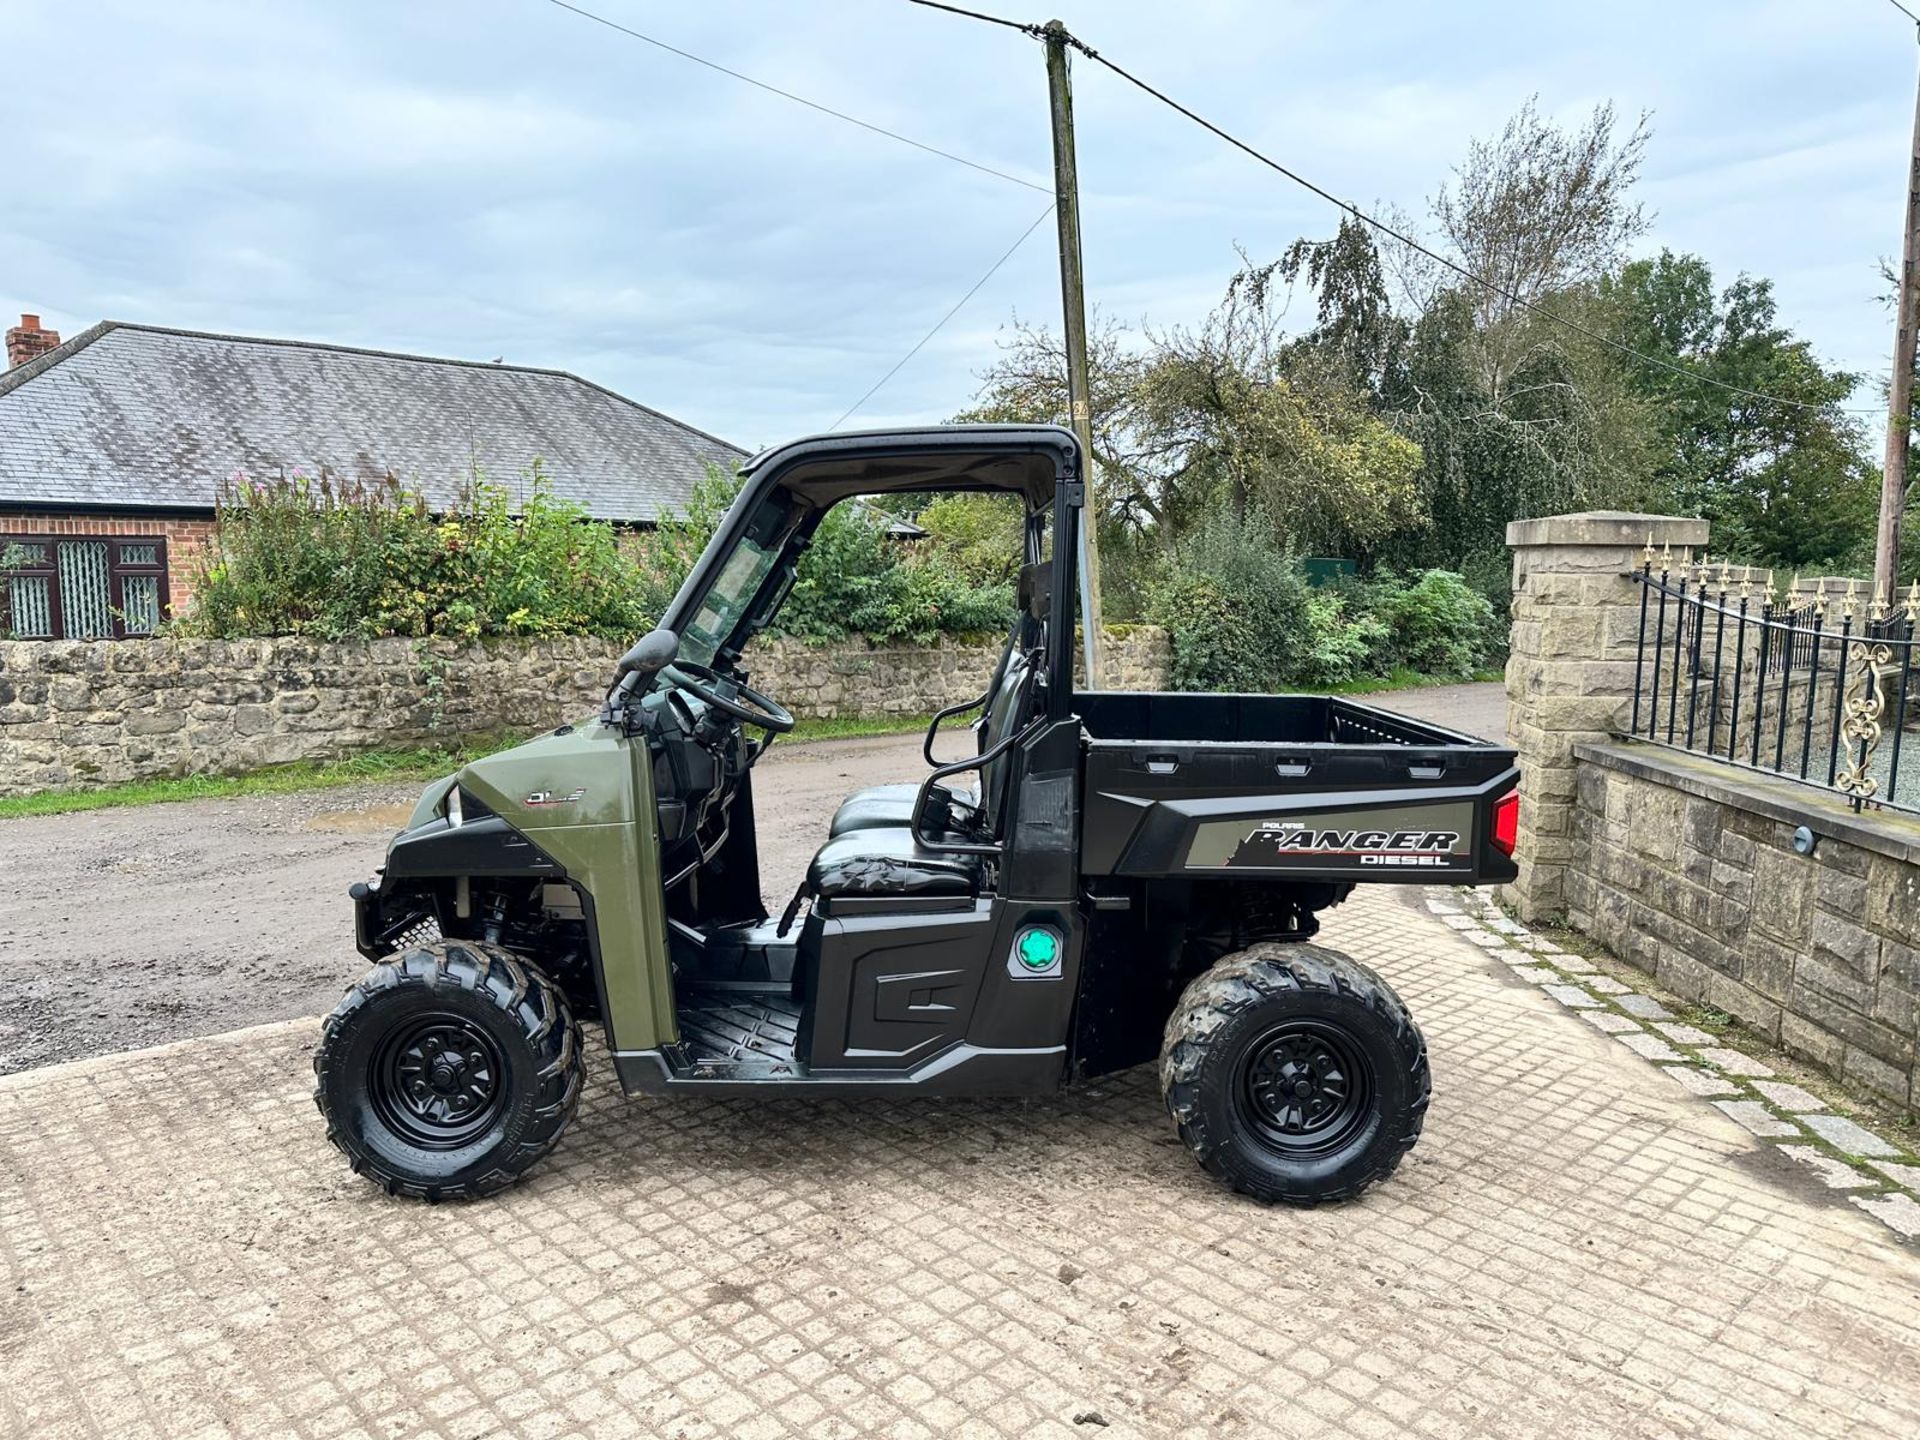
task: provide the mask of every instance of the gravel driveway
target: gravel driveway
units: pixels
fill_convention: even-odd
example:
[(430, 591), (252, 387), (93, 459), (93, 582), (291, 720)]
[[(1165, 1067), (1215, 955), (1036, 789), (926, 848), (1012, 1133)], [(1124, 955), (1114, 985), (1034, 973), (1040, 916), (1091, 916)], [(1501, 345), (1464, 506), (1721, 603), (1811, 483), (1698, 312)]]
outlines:
[[(349, 884), (370, 877), (421, 788), (411, 783), (89, 812), (0, 823), (0, 871), (10, 882), (0, 894), (0, 1075), (56, 1061), (150, 1045), (327, 1011), (366, 964), (353, 947)], [(840, 799), (851, 789), (923, 775), (919, 735), (776, 746), (754, 775), (766, 901), (776, 913), (793, 892)], [(1458, 728), (1498, 734), (1505, 708), (1498, 685), (1473, 685), (1402, 692), (1368, 699)], [(957, 756), (967, 740), (962, 731), (950, 740)]]

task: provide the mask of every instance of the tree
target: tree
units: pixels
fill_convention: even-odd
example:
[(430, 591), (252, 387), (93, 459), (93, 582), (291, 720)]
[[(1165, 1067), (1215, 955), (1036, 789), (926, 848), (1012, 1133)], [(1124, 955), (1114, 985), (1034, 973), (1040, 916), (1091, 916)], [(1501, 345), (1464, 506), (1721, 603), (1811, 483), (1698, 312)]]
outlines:
[(1379, 252), (1367, 227), (1355, 218), (1343, 218), (1333, 239), (1325, 241), (1296, 240), (1276, 263), (1244, 271), (1238, 282), (1263, 290), (1276, 276), (1291, 285), (1304, 279), (1316, 299), (1317, 325), (1294, 345), (1303, 362), (1310, 355), (1337, 366), (1349, 384), (1379, 401), (1403, 374), (1410, 328), (1406, 320), (1394, 313)]
[(1742, 276), (1716, 295), (1711, 268), (1701, 257), (1664, 251), (1658, 258), (1632, 262), (1600, 287), (1625, 344), (1663, 364), (1628, 358), (1621, 363), (1629, 385), (1652, 403), (1657, 440), (1652, 471), (1668, 506), (1710, 518), (1721, 551), (1788, 568), (1829, 565), (1852, 557), (1871, 539), (1878, 475), (1863, 455), (1864, 435), (1843, 408), (1859, 377), (1825, 369), (1804, 342), (1779, 323), (1770, 281)]
[[(1503, 396), (1505, 381), (1535, 346), (1540, 318), (1529, 306), (1551, 309), (1558, 298), (1592, 287), (1624, 258), (1628, 246), (1649, 228), (1645, 209), (1629, 199), (1651, 134), (1644, 114), (1624, 136), (1616, 137), (1617, 117), (1611, 102), (1597, 106), (1581, 129), (1565, 130), (1539, 115), (1536, 95), (1509, 120), (1497, 140), (1473, 140), (1466, 160), (1431, 201), (1432, 216), (1453, 261), (1492, 285), (1465, 284), (1473, 307), (1482, 385), (1496, 402)], [(1440, 270), (1431, 293), (1438, 294), (1459, 284), (1455, 274)]]
[[(973, 404), (953, 417), (956, 423), (1050, 423), (1068, 426), (1070, 417), (1066, 358), (1063, 339), (1047, 327), (1032, 325), (1015, 315), (999, 342), (997, 359), (979, 376), (980, 387)], [(1128, 331), (1095, 309), (1088, 328), (1089, 395), (1094, 463), (1102, 468), (1105, 484), (1100, 488), (1110, 506), (1125, 508), (1129, 498), (1123, 493), (1117, 499), (1106, 492), (1125, 489), (1124, 479), (1138, 462), (1131, 425), (1134, 393), (1142, 363)]]
[[(1513, 518), (1570, 508), (1633, 491), (1644, 463), (1647, 425), (1640, 401), (1628, 392), (1610, 353), (1554, 317), (1595, 328), (1595, 285), (1646, 227), (1645, 212), (1629, 197), (1649, 136), (1644, 118), (1622, 136), (1612, 106), (1602, 105), (1578, 129), (1563, 129), (1542, 118), (1531, 99), (1494, 140), (1473, 142), (1465, 161), (1429, 203), (1436, 234), (1428, 248), (1452, 261), (1452, 267), (1388, 238), (1384, 251), (1361, 221), (1347, 218), (1330, 241), (1296, 241), (1273, 269), (1289, 282), (1305, 281), (1317, 299), (1317, 324), (1295, 344), (1299, 353), (1328, 357), (1369, 394), (1377, 414), (1419, 445), (1424, 456), (1417, 483), (1423, 522), (1386, 536), (1353, 536), (1358, 557), (1466, 569), (1497, 593), (1505, 585), (1504, 525)], [(1462, 269), (1490, 280), (1492, 288), (1461, 276)], [(1412, 234), (1415, 223), (1400, 217), (1394, 228)]]
[[(1284, 344), (1270, 282), (1274, 267), (1248, 267), (1232, 278), (1221, 302), (1199, 327), (1147, 333), (1136, 347), (1118, 326), (1095, 324), (1090, 354), (1094, 446), (1107, 510), (1101, 521), (1163, 552), (1213, 507), (1223, 504), (1244, 515), (1256, 502), (1267, 514), (1284, 518), (1286, 540), (1301, 548), (1340, 547), (1352, 536), (1375, 537), (1419, 521), (1416, 499), (1417, 448), (1371, 412), (1367, 396), (1321, 357), (1293, 352)], [(983, 391), (961, 420), (1062, 420), (1065, 413), (1065, 365), (1053, 333), (1018, 324), (983, 378)]]

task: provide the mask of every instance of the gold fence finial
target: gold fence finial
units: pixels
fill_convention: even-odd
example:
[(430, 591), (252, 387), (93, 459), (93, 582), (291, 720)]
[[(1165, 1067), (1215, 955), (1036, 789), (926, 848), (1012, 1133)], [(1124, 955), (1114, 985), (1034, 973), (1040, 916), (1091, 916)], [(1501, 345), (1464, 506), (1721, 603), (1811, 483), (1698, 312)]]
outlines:
[(1858, 607), (1858, 578), (1850, 577), (1844, 596), (1842, 610), (1843, 616), (1850, 619), (1855, 615)]
[(1650, 567), (1655, 558), (1654, 531), (1650, 528), (1647, 535), (1647, 541), (1642, 553), (1644, 562)]
[(1920, 579), (1916, 579), (1909, 588), (1904, 607), (1907, 618), (1910, 622), (1920, 618)]
[(1739, 597), (1744, 604), (1750, 598), (1753, 580), (1753, 567), (1749, 565), (1743, 568), (1739, 589)]

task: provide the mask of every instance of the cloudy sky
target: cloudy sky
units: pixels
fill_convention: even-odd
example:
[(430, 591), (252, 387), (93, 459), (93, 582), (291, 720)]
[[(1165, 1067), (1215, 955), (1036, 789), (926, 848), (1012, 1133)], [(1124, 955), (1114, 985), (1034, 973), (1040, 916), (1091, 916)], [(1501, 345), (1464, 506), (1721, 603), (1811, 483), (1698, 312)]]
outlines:
[[(794, 105), (538, 0), (275, 0), (271, 3), (1, 0), (0, 318), (32, 310), (69, 335), (103, 317), (568, 368), (750, 448), (831, 424), (882, 376), (1047, 207), (1047, 197)], [(1875, 266), (1897, 250), (1917, 58), (1914, 29), (1884, 0), (1368, 0), (1060, 0), (1053, 7), (1087, 42), (1339, 193), (1418, 211), (1473, 136), (1491, 133), (1530, 95), (1568, 122), (1609, 97), (1626, 113), (1651, 110), (1655, 132), (1641, 196), (1657, 215), (1649, 244), (1699, 251), (1725, 280), (1743, 269), (1775, 278), (1784, 315), (1830, 362), (1884, 374), (1890, 339)], [(1025, 37), (890, 0), (707, 0), (704, 5), (578, 0), (582, 7), (774, 84), (1044, 187), (1051, 179), (1042, 52)], [(1300, 234), (1330, 234), (1336, 214), (1102, 71), (1082, 64), (1076, 84), (1089, 299), (1118, 319), (1169, 324), (1203, 314), (1235, 263), (1234, 245), (1269, 258)], [(965, 403), (1009, 315), (1053, 319), (1058, 268), (1045, 224), (852, 423), (938, 420)], [(979, 8), (1040, 20), (1007, 0), (981, 0)]]

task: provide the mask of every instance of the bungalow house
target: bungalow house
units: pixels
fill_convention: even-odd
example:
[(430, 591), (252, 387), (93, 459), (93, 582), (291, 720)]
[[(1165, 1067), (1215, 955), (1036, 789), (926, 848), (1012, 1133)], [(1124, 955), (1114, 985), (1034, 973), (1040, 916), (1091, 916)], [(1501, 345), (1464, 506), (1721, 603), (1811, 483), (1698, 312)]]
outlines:
[(106, 321), (64, 342), (31, 314), (5, 333), (8, 367), (0, 376), (0, 633), (25, 638), (122, 637), (147, 633), (187, 596), (221, 489), (238, 472), (267, 477), (299, 469), (349, 482), (397, 478), (437, 506), (451, 506), (464, 479), (475, 471), (511, 483), (540, 459), (558, 494), (579, 503), (593, 518), (642, 527), (683, 506), (709, 464), (736, 467), (745, 451), (569, 373), (523, 366), (433, 358), (306, 342), (240, 337)]

